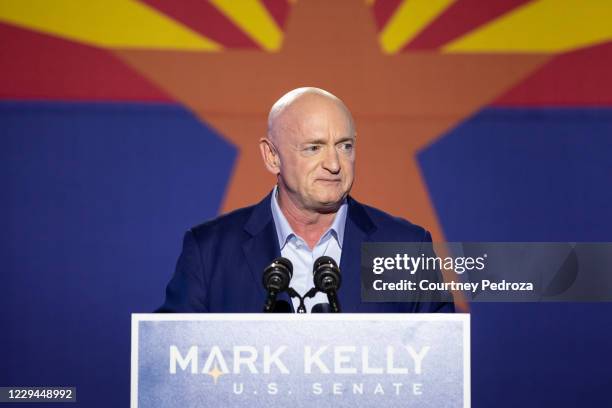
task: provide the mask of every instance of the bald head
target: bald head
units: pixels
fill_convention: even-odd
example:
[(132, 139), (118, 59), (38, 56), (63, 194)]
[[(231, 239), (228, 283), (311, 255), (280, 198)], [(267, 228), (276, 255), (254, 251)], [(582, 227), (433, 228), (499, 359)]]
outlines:
[(300, 122), (315, 114), (319, 114), (335, 110), (340, 112), (344, 115), (350, 126), (352, 132), (355, 133), (354, 122), (351, 113), (343, 102), (337, 97), (331, 93), (322, 89), (314, 87), (301, 87), (288, 92), (275, 102), (270, 111), (268, 117), (268, 136), (273, 140), (278, 142), (283, 133), (295, 131), (296, 126), (300, 126)]
[(279, 99), (271, 109), (268, 122), (268, 136), (260, 140), (260, 148), (264, 162), (268, 170), (277, 176), (281, 206), (289, 201), (297, 208), (307, 211), (325, 213), (336, 211), (342, 201), (348, 194), (351, 188), (354, 176), (355, 142), (355, 131), (352, 117), (348, 109), (340, 99), (328, 92), (318, 88), (309, 87), (292, 90)]

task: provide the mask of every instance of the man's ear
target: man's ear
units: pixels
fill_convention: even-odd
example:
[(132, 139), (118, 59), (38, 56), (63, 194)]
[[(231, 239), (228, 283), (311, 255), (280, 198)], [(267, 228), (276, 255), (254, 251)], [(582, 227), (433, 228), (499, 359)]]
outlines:
[(275, 175), (278, 175), (280, 172), (280, 158), (274, 146), (268, 138), (261, 138), (259, 143), (260, 149), (264, 163), (266, 167), (269, 171)]

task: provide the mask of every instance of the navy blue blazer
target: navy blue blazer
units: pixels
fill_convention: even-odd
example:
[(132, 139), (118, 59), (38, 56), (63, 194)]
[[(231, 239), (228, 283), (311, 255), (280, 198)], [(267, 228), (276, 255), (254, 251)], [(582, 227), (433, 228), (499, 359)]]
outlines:
[[(271, 209), (271, 193), (258, 204), (231, 212), (195, 227), (186, 232), (174, 275), (167, 286), (165, 303), (156, 311), (184, 313), (195, 312), (261, 312), (266, 295), (262, 282), (263, 269), (281, 255)], [(347, 217), (340, 264), (343, 280), (338, 295), (342, 312), (362, 313), (373, 312), (454, 312), (453, 303), (424, 302), (404, 303), (365, 303), (361, 301), (361, 289), (360, 266), (362, 242), (432, 242), (428, 231), (403, 219), (397, 218), (371, 207), (361, 204), (349, 197)], [(280, 303), (293, 309), (288, 295), (284, 293), (279, 296)]]

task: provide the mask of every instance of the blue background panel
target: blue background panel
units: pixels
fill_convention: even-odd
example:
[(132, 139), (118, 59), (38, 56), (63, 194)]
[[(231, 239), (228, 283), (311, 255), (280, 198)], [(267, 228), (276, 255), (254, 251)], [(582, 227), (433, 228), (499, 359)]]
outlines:
[(77, 385), (79, 405), (90, 407), (127, 406), (129, 399), (130, 334), (130, 312), (151, 312), (163, 302), (164, 287), (173, 271), (185, 229), (217, 215), (236, 154), (235, 149), (181, 107), (174, 105), (140, 104), (0, 103), (0, 151), (2, 199), (0, 203), (0, 243), (2, 342), (0, 349), (0, 385)]
[(612, 109), (500, 109), (485, 110), (463, 123), (420, 153), (418, 159), (448, 241), (612, 241)]

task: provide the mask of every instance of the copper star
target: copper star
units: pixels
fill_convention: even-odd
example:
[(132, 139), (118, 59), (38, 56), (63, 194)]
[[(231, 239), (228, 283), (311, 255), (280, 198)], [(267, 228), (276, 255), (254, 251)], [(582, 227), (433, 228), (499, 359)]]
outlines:
[(436, 240), (443, 240), (442, 232), (416, 159), (416, 154), (442, 134), (516, 84), (548, 60), (549, 55), (485, 54), (462, 55), (423, 51), (384, 56), (378, 45), (376, 30), (370, 11), (363, 1), (302, 0), (295, 5), (289, 18), (283, 46), (279, 53), (247, 50), (231, 50), (219, 53), (136, 50), (119, 50), (117, 55), (189, 108), (238, 147), (239, 152), (223, 206), (225, 211), (256, 202), (271, 189), (274, 179), (264, 169), (257, 145), (259, 137), (265, 135), (267, 113), (272, 103), (288, 90), (301, 86), (317, 86), (328, 90), (342, 98), (354, 114), (358, 130), (356, 180), (352, 194), (363, 201), (427, 227)]

